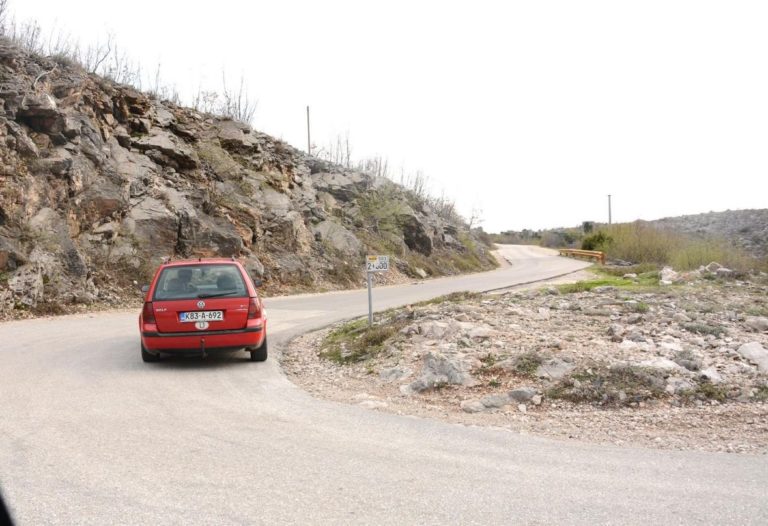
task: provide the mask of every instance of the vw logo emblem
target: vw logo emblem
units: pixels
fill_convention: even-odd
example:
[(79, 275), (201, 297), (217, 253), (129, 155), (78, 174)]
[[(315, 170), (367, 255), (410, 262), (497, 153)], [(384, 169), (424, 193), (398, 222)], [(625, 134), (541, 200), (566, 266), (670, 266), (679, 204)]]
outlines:
[(197, 302), (197, 306), (200, 310), (201, 309), (205, 308), (205, 303), (204, 301), (201, 301)]

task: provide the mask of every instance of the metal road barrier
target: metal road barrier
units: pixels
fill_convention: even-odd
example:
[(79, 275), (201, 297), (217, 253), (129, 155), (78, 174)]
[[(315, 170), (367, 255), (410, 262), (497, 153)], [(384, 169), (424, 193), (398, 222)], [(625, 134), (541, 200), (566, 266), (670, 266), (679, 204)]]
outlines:
[(579, 250), (575, 249), (559, 249), (559, 253), (561, 256), (579, 258), (593, 259), (603, 265), (605, 264), (605, 253), (600, 251)]

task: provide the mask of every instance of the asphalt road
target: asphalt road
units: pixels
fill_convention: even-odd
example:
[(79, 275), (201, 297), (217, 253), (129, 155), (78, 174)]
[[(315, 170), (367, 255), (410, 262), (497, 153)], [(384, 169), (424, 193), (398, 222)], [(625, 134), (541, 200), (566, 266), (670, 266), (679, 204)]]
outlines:
[[(768, 524), (768, 456), (659, 451), (559, 441), (389, 414), (314, 399), (285, 379), (275, 359), (253, 364), (244, 352), (221, 358), (168, 360), (146, 365), (139, 357), (136, 313), (112, 312), (0, 324), (0, 485), (18, 524), (572, 524)], [(511, 267), (483, 274), (375, 290), (376, 308), (385, 308), (456, 290), (495, 288), (576, 270), (584, 265), (532, 249), (506, 248), (515, 261)], [(271, 299), (267, 303), (272, 347), (305, 330), (366, 312), (364, 291)]]

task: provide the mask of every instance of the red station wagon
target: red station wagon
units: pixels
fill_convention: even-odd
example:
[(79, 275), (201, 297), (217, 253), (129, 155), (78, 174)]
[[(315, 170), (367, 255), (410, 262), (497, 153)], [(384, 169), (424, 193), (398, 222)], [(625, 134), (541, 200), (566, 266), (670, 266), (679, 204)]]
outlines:
[(157, 361), (161, 353), (195, 355), (205, 355), (209, 353), (244, 349), (249, 352), (252, 361), (263, 361), (267, 359), (266, 317), (263, 305), (255, 289), (260, 282), (253, 282), (242, 265), (238, 261), (227, 259), (199, 259), (164, 263), (158, 269), (150, 286), (142, 288), (146, 292), (144, 305), (139, 320), (142, 359), (146, 362)]

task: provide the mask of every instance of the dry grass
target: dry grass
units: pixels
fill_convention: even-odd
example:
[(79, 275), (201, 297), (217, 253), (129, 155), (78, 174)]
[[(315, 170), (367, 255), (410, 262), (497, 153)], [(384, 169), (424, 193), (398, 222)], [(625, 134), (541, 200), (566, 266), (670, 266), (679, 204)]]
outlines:
[(637, 263), (652, 263), (660, 265), (669, 265), (679, 270), (691, 270), (715, 261), (729, 268), (743, 271), (753, 269), (765, 268), (766, 263), (749, 256), (739, 249), (730, 245), (724, 240), (696, 239), (671, 231), (659, 229), (641, 222), (604, 226), (600, 231), (609, 239), (596, 248), (606, 252), (610, 258), (621, 259)]

